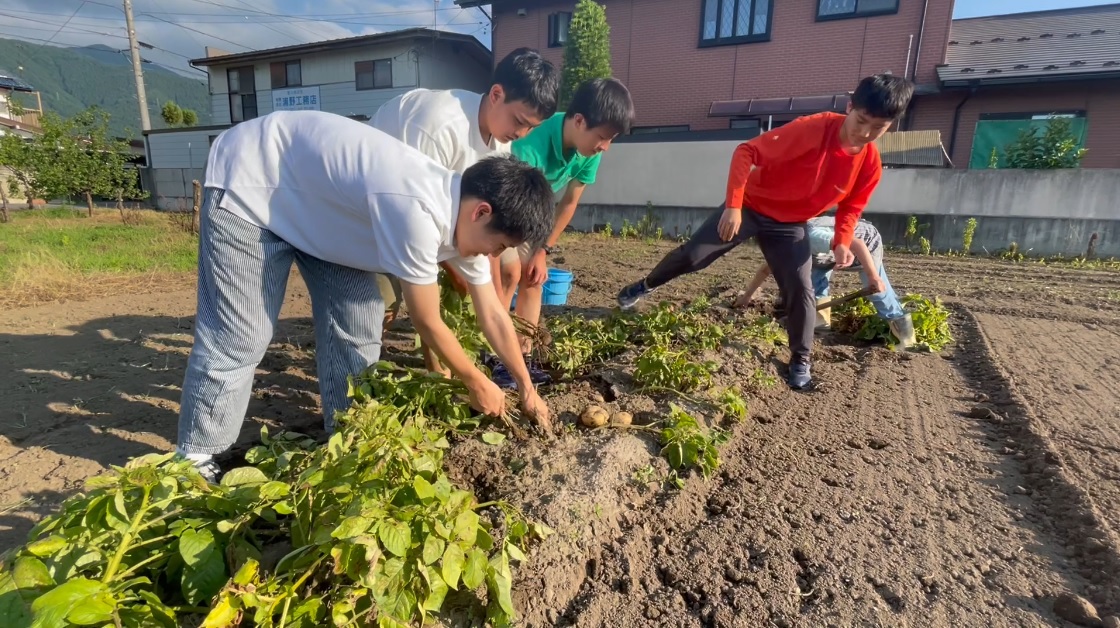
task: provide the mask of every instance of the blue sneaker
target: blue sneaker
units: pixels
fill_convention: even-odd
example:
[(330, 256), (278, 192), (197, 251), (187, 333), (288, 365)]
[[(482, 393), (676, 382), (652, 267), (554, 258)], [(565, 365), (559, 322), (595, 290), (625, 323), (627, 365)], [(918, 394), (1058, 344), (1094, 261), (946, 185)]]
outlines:
[[(489, 366), (491, 370), (492, 381), (501, 388), (506, 389), (517, 389), (516, 382), (505, 365), (495, 357)], [(525, 362), (529, 371), (531, 382), (536, 385), (547, 384), (552, 382), (551, 375), (542, 369), (532, 360), (530, 356), (524, 356)]]
[(491, 368), (491, 379), (499, 388), (513, 390), (517, 388), (516, 382), (504, 364), (497, 360)]
[(804, 390), (810, 386), (812, 379), (811, 380), (810, 366), (806, 364), (791, 364), (789, 368), (788, 385), (795, 390)]
[(620, 308), (624, 310), (632, 309), (645, 296), (653, 292), (653, 289), (647, 287), (645, 279), (641, 280), (625, 287), (617, 294), (617, 302)]

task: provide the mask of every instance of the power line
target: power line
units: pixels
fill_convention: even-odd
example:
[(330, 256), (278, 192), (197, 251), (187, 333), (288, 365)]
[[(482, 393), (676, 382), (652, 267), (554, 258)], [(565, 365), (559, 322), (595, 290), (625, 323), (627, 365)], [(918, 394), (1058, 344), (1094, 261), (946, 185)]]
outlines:
[[(236, 42), (226, 39), (174, 22), (156, 16), (152, 16), (159, 20), (186, 30), (190, 31), (240, 47), (244, 48), (248, 51), (254, 51), (252, 48)], [(146, 13), (140, 15), (151, 15)]]
[(48, 41), (52, 41), (70, 22), (85, 5), (87, 0), (83, 0), (75, 10), (49, 39)]

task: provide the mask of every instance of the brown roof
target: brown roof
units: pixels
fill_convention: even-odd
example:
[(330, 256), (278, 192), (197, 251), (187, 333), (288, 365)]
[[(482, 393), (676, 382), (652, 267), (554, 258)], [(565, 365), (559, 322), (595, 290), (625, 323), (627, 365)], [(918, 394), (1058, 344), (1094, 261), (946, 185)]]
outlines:
[(879, 149), (883, 165), (898, 167), (951, 167), (952, 163), (941, 141), (940, 130), (918, 130), (914, 131), (890, 132), (885, 134), (875, 142)]
[(951, 27), (946, 65), (938, 69), (940, 79), (947, 86), (983, 83), (1014, 83), (1081, 78), (1120, 76), (1120, 4), (954, 20)]

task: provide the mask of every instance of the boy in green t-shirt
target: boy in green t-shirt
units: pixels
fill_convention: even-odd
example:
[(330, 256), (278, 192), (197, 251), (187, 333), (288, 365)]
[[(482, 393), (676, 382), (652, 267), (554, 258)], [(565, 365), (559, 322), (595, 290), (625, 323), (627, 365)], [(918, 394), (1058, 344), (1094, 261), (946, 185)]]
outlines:
[[(542, 300), (542, 287), (547, 277), (547, 256), (571, 221), (585, 188), (595, 182), (601, 155), (618, 135), (628, 133), (634, 118), (633, 102), (628, 90), (619, 80), (598, 78), (584, 82), (577, 90), (565, 112), (557, 113), (543, 122), (525, 137), (512, 143), (512, 155), (542, 170), (555, 192), (564, 194), (556, 206), (556, 220), (553, 230), (542, 247), (534, 251), (525, 245), (508, 249), (490, 262), (499, 267), (497, 288), (499, 296), (508, 308), (517, 289), (516, 315), (534, 325), (539, 322)], [(494, 364), (494, 382), (510, 387), (514, 384), (502, 364)], [(523, 352), (528, 356), (532, 343), (526, 338), (521, 338)], [(535, 381), (541, 382), (540, 371), (530, 365)]]

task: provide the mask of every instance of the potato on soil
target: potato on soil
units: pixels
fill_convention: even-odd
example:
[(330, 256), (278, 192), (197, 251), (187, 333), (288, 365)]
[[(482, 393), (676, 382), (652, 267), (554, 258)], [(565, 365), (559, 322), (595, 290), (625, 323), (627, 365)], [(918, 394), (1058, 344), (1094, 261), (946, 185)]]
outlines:
[(622, 411), (611, 413), (609, 421), (612, 426), (630, 426), (633, 421), (633, 417), (631, 413)]
[(592, 405), (585, 409), (580, 418), (581, 424), (587, 427), (594, 428), (601, 427), (607, 424), (610, 415), (606, 410), (601, 407)]

